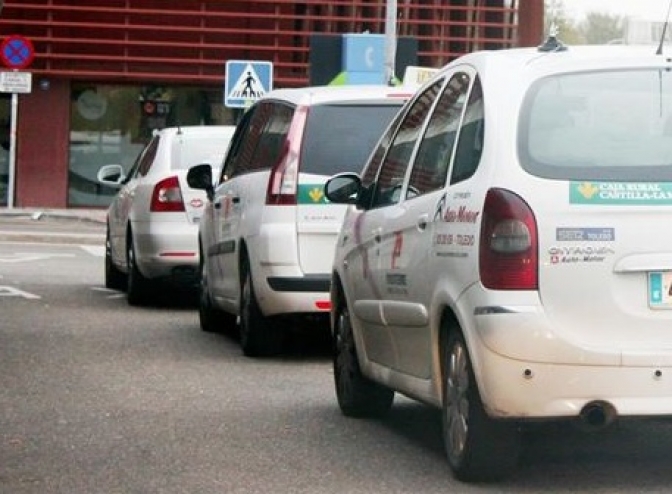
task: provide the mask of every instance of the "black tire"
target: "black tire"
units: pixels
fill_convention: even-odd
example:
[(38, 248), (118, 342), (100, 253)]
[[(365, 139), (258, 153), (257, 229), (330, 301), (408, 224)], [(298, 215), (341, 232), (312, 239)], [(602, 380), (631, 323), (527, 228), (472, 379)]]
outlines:
[(345, 416), (356, 417), (380, 417), (387, 413), (391, 408), (394, 398), (394, 391), (371, 381), (362, 374), (359, 364), (357, 350), (348, 309), (346, 304), (343, 300), (338, 306), (335, 320), (333, 364), (335, 387), (339, 407)]
[(140, 272), (136, 263), (136, 254), (132, 236), (129, 236), (127, 247), (127, 298), (129, 305), (138, 306), (147, 304), (151, 291), (151, 287), (149, 281)]
[(240, 335), (240, 343), (244, 356), (255, 357), (276, 355), (282, 351), (285, 332), (281, 324), (270, 325), (270, 320), (263, 315), (258, 305), (254, 289), (249, 261), (245, 259), (241, 266), (241, 280)]
[(488, 416), (482, 403), (464, 337), (457, 331), (451, 331), (444, 346), (443, 397), (443, 408), (442, 415), (444, 444), (449, 464), (456, 478), (460, 480), (473, 482), (501, 480), (511, 474), (517, 465), (520, 449), (520, 436), (517, 423), (509, 421), (495, 420)]
[(236, 316), (220, 310), (213, 306), (208, 283), (205, 263), (201, 261), (200, 272), (199, 294), (198, 298), (199, 314), (200, 327), (204, 332), (219, 332), (232, 333), (236, 327)]
[(126, 290), (126, 275), (113, 264), (111, 253), (111, 241), (110, 239), (109, 224), (107, 228), (105, 247), (105, 287), (109, 289), (118, 290)]

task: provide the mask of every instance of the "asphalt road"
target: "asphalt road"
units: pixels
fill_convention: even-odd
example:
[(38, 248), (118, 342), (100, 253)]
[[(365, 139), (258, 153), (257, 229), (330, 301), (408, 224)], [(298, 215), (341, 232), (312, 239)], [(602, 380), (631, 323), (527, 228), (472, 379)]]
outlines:
[(129, 308), (123, 294), (103, 289), (102, 245), (0, 243), (0, 494), (252, 493), (340, 493), (611, 493), (669, 492), (672, 481), (669, 452), (672, 447), (672, 419), (620, 423), (609, 430), (588, 434), (570, 425), (533, 427), (526, 435), (524, 452), (518, 472), (509, 480), (494, 485), (465, 485), (451, 478), (442, 449), (439, 413), (429, 407), (398, 397), (389, 416), (380, 420), (353, 420), (341, 416), (334, 396), (330, 358), (326, 347), (318, 341), (296, 339), (282, 356), (270, 359), (244, 358), (234, 337), (201, 332), (195, 307), (167, 302), (146, 308)]

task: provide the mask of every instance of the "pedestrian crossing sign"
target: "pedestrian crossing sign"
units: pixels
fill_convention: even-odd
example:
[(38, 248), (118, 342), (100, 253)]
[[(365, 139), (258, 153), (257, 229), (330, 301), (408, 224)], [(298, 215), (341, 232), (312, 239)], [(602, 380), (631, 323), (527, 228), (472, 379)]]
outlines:
[(272, 62), (261, 61), (230, 60), (226, 62), (226, 69), (224, 95), (224, 103), (226, 107), (233, 108), (246, 108), (250, 106), (263, 95), (272, 90), (273, 70)]

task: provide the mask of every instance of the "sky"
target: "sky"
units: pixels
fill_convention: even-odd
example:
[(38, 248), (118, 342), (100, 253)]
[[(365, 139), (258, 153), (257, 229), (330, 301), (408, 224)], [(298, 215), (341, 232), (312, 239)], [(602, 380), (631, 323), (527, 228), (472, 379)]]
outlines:
[(571, 19), (580, 20), (589, 12), (596, 12), (629, 17), (637, 17), (645, 19), (664, 21), (666, 16), (670, 0), (558, 0), (561, 1), (567, 16)]

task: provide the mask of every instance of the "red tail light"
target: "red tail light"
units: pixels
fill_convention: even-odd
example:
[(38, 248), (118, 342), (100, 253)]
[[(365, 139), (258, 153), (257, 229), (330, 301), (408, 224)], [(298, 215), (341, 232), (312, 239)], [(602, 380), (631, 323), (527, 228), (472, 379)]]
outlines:
[(151, 212), (180, 212), (185, 211), (185, 209), (178, 178), (176, 176), (172, 176), (157, 183), (154, 188), (152, 195), (150, 209)]
[(272, 168), (267, 188), (266, 205), (296, 205), (299, 175), (300, 153), (301, 142), (304, 129), (308, 114), (308, 108), (300, 105), (296, 110), (285, 142), (279, 159), (276, 165)]
[(501, 189), (490, 189), (486, 196), (481, 227), (479, 255), (479, 266), (481, 282), (486, 288), (496, 290), (538, 290), (538, 235), (535, 217), (531, 209), (525, 201), (517, 195), (509, 191)]

